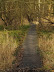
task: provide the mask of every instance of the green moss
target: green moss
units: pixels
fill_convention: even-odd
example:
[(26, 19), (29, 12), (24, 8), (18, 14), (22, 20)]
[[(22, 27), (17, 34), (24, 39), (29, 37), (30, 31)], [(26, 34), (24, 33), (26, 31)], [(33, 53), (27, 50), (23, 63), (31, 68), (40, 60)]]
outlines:
[(2, 25), (0, 25), (0, 31), (4, 30), (4, 26)]
[(41, 37), (45, 36), (47, 40), (48, 39), (52, 39), (51, 35), (54, 33), (54, 29), (53, 31), (43, 30), (38, 30), (37, 32), (39, 37)]
[(6, 31), (8, 30), (4, 31), (0, 31), (0, 33), (2, 33), (5, 37), (8, 32), (8, 35), (14, 37), (14, 40), (15, 38), (17, 42), (21, 40), (21, 38), (25, 36), (25, 33), (27, 33), (27, 31), (30, 26), (28, 25), (22, 25), (24, 26), (20, 26), (18, 30), (14, 30)]
[(16, 60), (13, 60), (12, 64), (15, 64)]

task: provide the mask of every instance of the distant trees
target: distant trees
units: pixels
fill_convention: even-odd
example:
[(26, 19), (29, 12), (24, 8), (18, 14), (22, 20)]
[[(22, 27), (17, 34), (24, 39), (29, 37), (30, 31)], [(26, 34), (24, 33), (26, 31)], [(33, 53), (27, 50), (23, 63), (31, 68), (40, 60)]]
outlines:
[(20, 24), (20, 8), (18, 2), (14, 1), (4, 0), (6, 1), (1, 1), (0, 6), (0, 17), (4, 22), (6, 26), (9, 26), (16, 27), (14, 26), (18, 27), (16, 25)]
[(41, 17), (49, 16), (48, 15), (54, 14), (54, 4), (51, 4), (50, 2), (53, 1), (54, 1), (54, 0), (50, 0), (51, 1), (49, 2), (50, 1), (48, 0), (15, 0), (17, 1), (13, 0), (0, 0), (0, 17), (4, 22), (6, 27), (7, 26), (12, 26), (12, 29), (18, 27), (18, 26), (23, 24), (23, 18), (27, 18), (29, 22), (35, 19), (37, 19), (37, 16), (40, 20)]

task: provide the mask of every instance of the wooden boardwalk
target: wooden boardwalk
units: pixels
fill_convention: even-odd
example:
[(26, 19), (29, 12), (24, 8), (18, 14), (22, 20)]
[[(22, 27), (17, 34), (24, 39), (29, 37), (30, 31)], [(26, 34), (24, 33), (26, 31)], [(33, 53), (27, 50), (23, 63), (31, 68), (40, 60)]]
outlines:
[(41, 64), (41, 59), (39, 55), (38, 53), (37, 55), (38, 43), (36, 29), (36, 25), (32, 24), (28, 32), (25, 42), (23, 44), (24, 51), (23, 56), (23, 58), (19, 67), (20, 68), (41, 68), (42, 64), (41, 66), (42, 62)]
[(21, 61), (19, 66), (16, 67), (10, 71), (6, 71), (9, 72), (47, 72), (44, 70), (42, 70), (42, 64), (40, 55), (37, 53), (38, 45), (38, 41), (36, 29), (36, 25), (33, 24), (31, 25), (25, 40), (22, 47), (23, 47), (24, 51), (23, 53), (23, 57)]

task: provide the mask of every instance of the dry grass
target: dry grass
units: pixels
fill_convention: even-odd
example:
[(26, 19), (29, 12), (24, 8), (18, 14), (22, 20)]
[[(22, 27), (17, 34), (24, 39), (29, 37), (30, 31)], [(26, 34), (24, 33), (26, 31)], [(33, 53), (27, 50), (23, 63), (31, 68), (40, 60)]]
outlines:
[(37, 21), (33, 21), (34, 24), (38, 25), (40, 23)]
[[(11, 69), (12, 69), (12, 67), (16, 65), (17, 61), (16, 58), (19, 59), (18, 53), (19, 55), (20, 53), (20, 49), (22, 49), (18, 47), (21, 46), (24, 40), (24, 39), (29, 27), (29, 25), (25, 25), (20, 27), (19, 26), (19, 30), (7, 31), (8, 30), (4, 31), (0, 31), (0, 70), (4, 71), (5, 70), (5, 72), (6, 72), (6, 70)], [(18, 61), (18, 63), (19, 63), (19, 62)]]
[(39, 39), (39, 47), (42, 53), (43, 57), (43, 63), (44, 67), (49, 69), (54, 68), (54, 34), (52, 34), (52, 36), (51, 34), (48, 38), (47, 35), (40, 36)]
[(47, 69), (54, 69), (54, 28), (53, 30), (54, 27), (49, 24), (45, 25), (43, 22), (41, 26), (40, 24), (37, 29), (38, 31), (37, 30), (38, 34), (39, 43), (40, 53), (41, 57), (42, 55), (43, 61), (43, 67)]
[(10, 68), (12, 65), (12, 63), (15, 58), (13, 55), (13, 54), (15, 50), (18, 46), (18, 44), (14, 38), (10, 36), (9, 35), (6, 31), (5, 33), (0, 33), (0, 70), (4, 70)]
[(29, 25), (30, 24), (28, 20), (25, 18), (23, 20), (23, 24), (25, 25)]

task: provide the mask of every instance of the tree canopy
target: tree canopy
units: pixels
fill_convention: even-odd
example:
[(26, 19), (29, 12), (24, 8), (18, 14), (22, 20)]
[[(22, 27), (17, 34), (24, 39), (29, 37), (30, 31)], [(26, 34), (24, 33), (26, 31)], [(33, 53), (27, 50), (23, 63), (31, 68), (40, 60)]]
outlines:
[(0, 0), (0, 17), (4, 22), (6, 26), (11, 25), (14, 27), (14, 25), (17, 26), (18, 24), (18, 26), (22, 24), (23, 24), (23, 18), (27, 18), (29, 22), (32, 20), (37, 19), (38, 16), (38, 18), (42, 17), (54, 15), (54, 4), (52, 4), (52, 1), (54, 1), (54, 0), (50, 0), (51, 1), (47, 0)]

